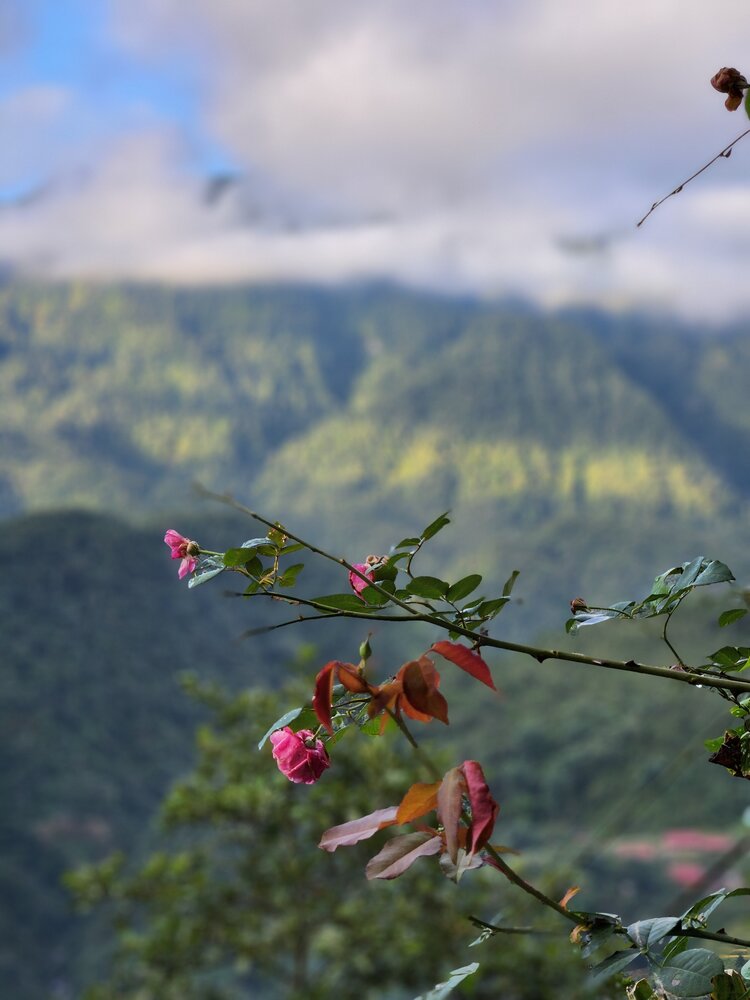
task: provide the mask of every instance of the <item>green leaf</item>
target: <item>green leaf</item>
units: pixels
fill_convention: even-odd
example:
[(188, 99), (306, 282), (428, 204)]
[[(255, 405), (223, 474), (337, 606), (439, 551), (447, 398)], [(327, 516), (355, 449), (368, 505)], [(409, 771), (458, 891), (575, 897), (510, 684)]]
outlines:
[(402, 551), (389, 556), (388, 559), (388, 564), (392, 566), (396, 566), (399, 561), (406, 560), (411, 556), (411, 552), (407, 551)]
[(460, 985), (470, 976), (475, 974), (479, 968), (479, 963), (475, 962), (469, 965), (451, 971), (448, 980), (442, 983), (438, 983), (432, 990), (415, 998), (415, 1000), (442, 1000), (450, 994), (456, 987)]
[(614, 609), (594, 612), (578, 612), (573, 619), (577, 627), (581, 627), (598, 624), (620, 617)]
[(476, 610), (476, 615), (483, 619), (494, 617), (509, 601), (508, 596), (482, 602)]
[(475, 615), (479, 607), (485, 599), (483, 596), (475, 596), (472, 600), (464, 605), (462, 609), (463, 614), (470, 616)]
[(724, 627), (744, 617), (748, 612), (748, 608), (737, 608), (724, 611), (718, 618), (718, 623), (720, 627)]
[[(745, 895), (750, 895), (750, 888), (741, 887), (734, 890), (728, 891), (724, 889), (718, 890), (702, 898), (690, 906), (681, 917), (681, 922), (684, 927), (704, 927), (708, 918), (727, 898)], [(724, 742), (721, 738), (718, 745)]]
[(699, 556), (683, 564), (676, 566), (656, 577), (652, 591), (652, 595), (664, 595), (697, 586), (704, 586), (731, 581), (735, 579), (730, 569), (723, 563), (718, 560), (713, 560), (703, 556)]
[(393, 582), (396, 578), (398, 571), (397, 564), (396, 566), (390, 558), (380, 565), (375, 567), (372, 573), (372, 579), (376, 582), (380, 584), (387, 582)]
[(274, 546), (279, 547), (283, 545), (286, 535), (282, 525), (278, 524), (277, 526), (269, 530), (267, 538)]
[(448, 583), (435, 577), (427, 576), (420, 576), (414, 578), (407, 583), (405, 589), (408, 594), (431, 599), (442, 599), (447, 594), (449, 587)]
[(299, 707), (288, 711), (281, 717), (274, 722), (261, 739), (258, 744), (258, 750), (261, 750), (272, 733), (287, 726), (299, 716), (303, 712), (303, 707)]
[(438, 533), (445, 526), (451, 522), (447, 515), (450, 511), (446, 511), (429, 524), (422, 532), (420, 540), (428, 540)]
[(329, 609), (353, 612), (367, 613), (368, 609), (364, 601), (352, 594), (335, 594), (313, 598), (314, 603)]
[(192, 589), (205, 583), (212, 579), (224, 571), (224, 567), (219, 567), (210, 569), (204, 572), (200, 572), (191, 577), (188, 583), (188, 587)]
[(359, 724), (360, 731), (369, 736), (379, 736), (382, 722), (381, 718), (377, 717), (372, 719), (367, 719)]
[(724, 737), (718, 737), (716, 738), (711, 738), (704, 741), (704, 745), (706, 749), (712, 752), (718, 751), (724, 742)]
[(371, 586), (367, 586), (362, 591), (360, 595), (367, 605), (374, 608), (379, 608), (384, 606), (389, 603), (389, 597), (387, 593), (385, 594)]
[(656, 917), (635, 922), (627, 927), (627, 934), (636, 945), (643, 950), (648, 951), (671, 932), (680, 921), (680, 917)]
[(588, 958), (599, 948), (608, 942), (615, 932), (615, 927), (610, 924), (604, 924), (592, 928), (584, 932), (581, 937), (581, 953), (584, 958)]
[[(636, 604), (618, 606), (623, 610), (632, 607), (632, 616), (637, 618), (652, 617), (670, 612), (694, 587), (734, 581), (732, 571), (722, 562), (699, 556), (682, 564), (672, 567), (655, 578), (649, 595)], [(579, 624), (594, 624), (593, 619)]]
[(310, 705), (304, 707), (298, 716), (289, 724), (291, 729), (295, 732), (305, 729), (316, 730), (319, 726), (319, 720), (315, 712)]
[(627, 996), (628, 1000), (659, 1000), (659, 998), (653, 990), (647, 980), (643, 979), (630, 986), (627, 990)]
[(273, 556), (280, 548), (267, 537), (259, 537), (243, 541), (241, 548), (246, 549), (252, 549), (257, 551), (264, 555)]
[(259, 578), (263, 572), (263, 566), (261, 560), (254, 554), (251, 559), (245, 564), (245, 570), (253, 576)]
[(724, 972), (723, 962), (715, 953), (703, 948), (687, 950), (672, 958), (654, 973), (657, 984), (667, 992), (671, 998), (704, 998), (712, 991), (712, 979)]
[(277, 582), (280, 587), (291, 587), (295, 585), (298, 576), (304, 568), (304, 563), (299, 563), (288, 566), (279, 577)]
[(223, 556), (224, 566), (230, 568), (245, 565), (255, 558), (259, 549), (243, 545), (242, 547), (230, 549), (225, 552)]
[[(691, 583), (692, 586), (705, 586), (720, 583), (731, 582), (735, 580), (734, 575), (727, 565), (717, 560), (708, 560), (704, 558), (702, 564), (700, 571)], [(681, 585), (685, 586), (688, 584), (684, 583)]]
[(623, 970), (634, 961), (642, 955), (636, 947), (615, 952), (594, 966), (592, 970), (594, 982), (598, 983), (606, 980)]
[(737, 671), (745, 669), (748, 665), (748, 659), (750, 656), (750, 647), (740, 647), (726, 646), (708, 655), (712, 664), (720, 667), (725, 671)]
[(395, 547), (396, 549), (403, 548), (412, 547), (418, 545), (421, 539), (418, 537), (408, 537), (401, 540)]
[(665, 946), (662, 954), (664, 962), (683, 952), (689, 947), (690, 941), (689, 937), (679, 936), (671, 939)]
[(482, 576), (478, 574), (472, 574), (463, 578), (449, 588), (447, 595), (447, 600), (453, 604), (463, 599), (473, 592), (479, 586), (482, 581)]
[(741, 974), (734, 971), (729, 973), (725, 973), (713, 979), (713, 991), (711, 994), (711, 1000), (747, 1000), (750, 995), (750, 991)]
[(510, 596), (517, 579), (520, 574), (520, 570), (514, 570), (503, 586), (502, 594), (505, 598)]
[(306, 549), (308, 547), (301, 543), (294, 543), (286, 546), (281, 550), (281, 555), (289, 555)]
[(748, 89), (745, 94), (744, 102), (743, 103), (746, 114), (750, 119), (750, 89)]

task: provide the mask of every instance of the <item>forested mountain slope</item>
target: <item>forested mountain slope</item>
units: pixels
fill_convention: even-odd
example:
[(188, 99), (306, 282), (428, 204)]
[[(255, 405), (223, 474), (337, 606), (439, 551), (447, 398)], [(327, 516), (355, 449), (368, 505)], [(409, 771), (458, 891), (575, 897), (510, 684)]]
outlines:
[(73, 286), (9, 286), (0, 292), (0, 427), (4, 459), (0, 489), (0, 512), (9, 513), (61, 505), (143, 513), (155, 507), (188, 506), (193, 479), (241, 494), (288, 500), (290, 509), (310, 509), (332, 493), (410, 508), (428, 490), (437, 505), (484, 502), (515, 506), (621, 503), (707, 515), (735, 502), (748, 481), (750, 426), (743, 394), (750, 353), (743, 330), (708, 337), (643, 320), (617, 320), (592, 314), (540, 315), (509, 307), (424, 297), (389, 289), (334, 291), (287, 288), (209, 291)]

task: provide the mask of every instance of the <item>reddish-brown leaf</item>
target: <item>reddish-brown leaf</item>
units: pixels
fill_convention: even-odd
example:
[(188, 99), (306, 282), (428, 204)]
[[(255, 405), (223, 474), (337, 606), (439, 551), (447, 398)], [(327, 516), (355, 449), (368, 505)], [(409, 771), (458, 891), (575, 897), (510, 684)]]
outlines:
[(580, 890), (580, 886), (573, 886), (568, 889), (559, 903), (560, 907), (567, 908), (568, 903)]
[(488, 787), (480, 764), (476, 761), (465, 761), (461, 768), (464, 775), (471, 811), (471, 829), (469, 841), (470, 851), (475, 852), (487, 843), (493, 831), (499, 808)]
[(496, 690), (488, 665), (479, 654), (458, 643), (451, 642), (446, 640), (442, 640), (432, 645), (431, 649), (492, 689)]
[(333, 733), (331, 714), (332, 693), (336, 669), (339, 665), (339, 661), (330, 661), (320, 670), (315, 679), (315, 686), (312, 701), (312, 706), (315, 713), (322, 726), (324, 726), (329, 733)]
[(401, 693), (402, 687), (400, 680), (396, 680), (386, 683), (375, 688), (371, 688), (372, 696), (367, 709), (369, 718), (373, 718), (382, 712), (387, 708), (393, 709), (397, 699)]
[(438, 690), (440, 676), (433, 663), (427, 656), (423, 655), (419, 660), (411, 661), (403, 666), (399, 672), (403, 687), (403, 693), (399, 703), (405, 714), (420, 721), (429, 721), (433, 717), (448, 725), (448, 702)]
[(377, 878), (384, 879), (392, 879), (397, 877), (409, 868), (419, 857), (437, 854), (442, 848), (442, 838), (436, 834), (418, 832), (396, 837), (388, 841), (381, 851), (374, 857), (370, 861), (366, 867), (366, 876), (369, 880)]
[(437, 804), (437, 793), (441, 783), (439, 781), (431, 784), (421, 783), (414, 783), (407, 792), (398, 807), (397, 818), (397, 824), (403, 824), (408, 823), (434, 810)]
[(322, 836), (318, 846), (323, 849), (333, 853), (338, 846), (350, 846), (362, 840), (367, 839), (379, 830), (392, 825), (396, 823), (397, 806), (393, 806), (378, 810), (363, 817), (328, 829)]
[(452, 861), (456, 862), (458, 849), (460, 845), (459, 834), (459, 829), (461, 825), (462, 805), (462, 797), (465, 790), (465, 783), (463, 774), (460, 768), (456, 767), (446, 773), (440, 785), (437, 795), (437, 815), (445, 830), (446, 850)]
[(340, 682), (347, 691), (358, 694), (367, 692), (370, 688), (358, 669), (351, 664), (345, 663), (338, 663), (338, 678)]

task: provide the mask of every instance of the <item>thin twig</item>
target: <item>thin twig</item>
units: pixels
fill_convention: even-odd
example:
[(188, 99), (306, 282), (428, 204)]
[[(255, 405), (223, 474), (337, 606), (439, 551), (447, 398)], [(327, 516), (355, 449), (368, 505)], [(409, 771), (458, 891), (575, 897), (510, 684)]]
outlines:
[(695, 928), (683, 928), (678, 925), (670, 934), (677, 936), (690, 937), (720, 942), (746, 948), (750, 948), (750, 940), (729, 935), (722, 932), (712, 932)]
[(653, 203), (650, 209), (640, 220), (637, 224), (639, 228), (653, 212), (667, 200), (682, 191), (684, 187), (696, 178), (721, 158), (729, 158), (732, 148), (741, 140), (750, 133), (750, 128), (743, 132), (699, 169), (665, 196)]
[(430, 757), (422, 749), (404, 721), (399, 712), (386, 707), (385, 711), (395, 723), (407, 740), (418, 759), (436, 781), (441, 780), (443, 776)]
[(670, 621), (674, 613), (681, 602), (678, 602), (670, 611), (666, 616), (663, 627), (662, 634), (662, 639), (677, 659), (677, 663), (682, 667), (686, 666), (685, 662), (668, 637), (667, 632)]
[(491, 859), (488, 863), (505, 875), (508, 880), (536, 899), (545, 906), (553, 910), (573, 923), (578, 924), (582, 922), (582, 916), (574, 911), (568, 910), (559, 903), (525, 880), (512, 868), (507, 864), (497, 850), (487, 843), (484, 848)]
[[(422, 622), (444, 630), (460, 634), (483, 647), (494, 648), (526, 655), (541, 663), (548, 659), (581, 664), (663, 678), (706, 688), (714, 688), (740, 692), (750, 692), (750, 682), (724, 676), (720, 677), (707, 673), (679, 670), (637, 662), (633, 660), (625, 661), (599, 658), (570, 651), (535, 647), (486, 636), (478, 636), (476, 632), (432, 615), (418, 613), (412, 616), (380, 614), (376, 612), (342, 610), (329, 617), (351, 618), (357, 620), (370, 620), (400, 622)], [(279, 599), (292, 603), (296, 600), (300, 603), (316, 607), (315, 603), (303, 599), (292, 599), (280, 594)], [(275, 593), (256, 594), (251, 597), (265, 596), (274, 597)], [(301, 616), (285, 624), (308, 619)], [(321, 605), (327, 614), (330, 608)]]
[(494, 934), (517, 935), (555, 935), (557, 932), (553, 930), (530, 927), (503, 927), (490, 923), (472, 915), (468, 915), (467, 919), (475, 926), (480, 929), (490, 931)]
[[(481, 635), (454, 622), (449, 622), (435, 614), (421, 613), (411, 604), (398, 598), (362, 574), (344, 559), (330, 554), (239, 503), (229, 495), (216, 494), (202, 487), (196, 487), (203, 496), (214, 499), (244, 513), (270, 528), (280, 531), (312, 552), (353, 572), (390, 601), (407, 612), (409, 616), (382, 616), (375, 612), (342, 610), (339, 617), (366, 620), (420, 621), (445, 631), (453, 632), (468, 638), (479, 647), (495, 648), (527, 655), (541, 663), (548, 659), (572, 662), (663, 678), (692, 685), (738, 692), (750, 692), (750, 682), (728, 677), (644, 664), (633, 660), (623, 661), (595, 657), (573, 652), (535, 647)], [(294, 598), (274, 592), (258, 592), (250, 597), (268, 596), (287, 603), (296, 603), (317, 608), (327, 615), (331, 608), (303, 598)]]
[(282, 533), (289, 538), (308, 549), (309, 551), (343, 567), (362, 580), (368, 585), (413, 616), (420, 614), (412, 606), (396, 597), (354, 566), (341, 557), (335, 556), (294, 534), (285, 527), (266, 518), (250, 508), (238, 502), (229, 494), (219, 494), (209, 490), (197, 482), (193, 488), (201, 496), (224, 504), (248, 516), (269, 528)]

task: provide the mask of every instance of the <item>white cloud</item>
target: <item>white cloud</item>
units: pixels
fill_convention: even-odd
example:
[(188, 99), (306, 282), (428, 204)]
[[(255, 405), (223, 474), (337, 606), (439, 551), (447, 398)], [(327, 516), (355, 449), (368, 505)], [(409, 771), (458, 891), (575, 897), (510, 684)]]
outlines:
[[(712, 315), (750, 308), (742, 280), (750, 197), (742, 184), (743, 146), (663, 208), (636, 234), (634, 224), (648, 206), (739, 132), (745, 119), (727, 114), (707, 81), (722, 64), (743, 65), (742, 39), (750, 33), (750, 10), (744, 0), (726, 0), (720, 16), (701, 0), (579, 1), (400, 0), (215, 0), (186, 6), (176, 0), (116, 0), (110, 27), (113, 42), (156, 67), (164, 52), (192, 67), (205, 134), (222, 143), (248, 177), (245, 188), (207, 206), (198, 179), (185, 169), (189, 156), (177, 137), (143, 129), (101, 151), (82, 180), (24, 212), (0, 215), (0, 256), (60, 274), (84, 272), (187, 280), (396, 278), (429, 286), (493, 293), (522, 293), (548, 304), (585, 298), (625, 304), (650, 303)], [(579, 237), (603, 236), (602, 247), (575, 256), (560, 249)], [(32, 134), (45, 133), (42, 117)]]

